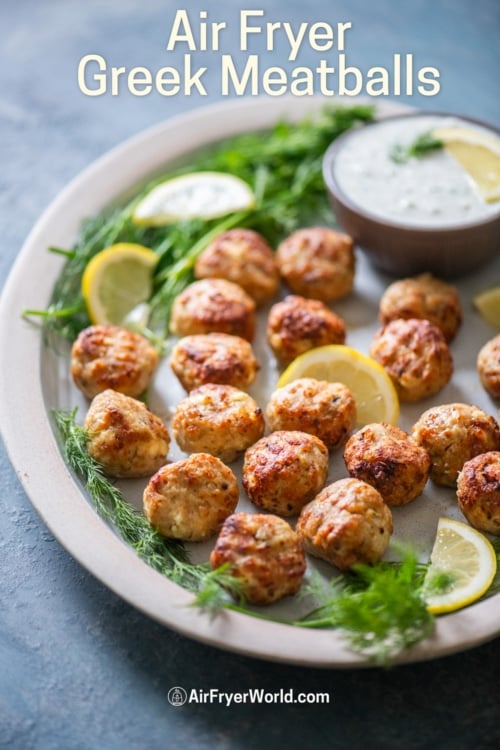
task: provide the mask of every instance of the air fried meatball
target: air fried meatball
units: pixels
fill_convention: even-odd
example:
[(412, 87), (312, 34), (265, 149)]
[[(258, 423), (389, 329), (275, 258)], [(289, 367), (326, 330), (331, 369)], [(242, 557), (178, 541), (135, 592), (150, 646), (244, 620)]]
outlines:
[(475, 457), (466, 462), (458, 476), (457, 487), (458, 505), (468, 522), (475, 528), (488, 533), (500, 535), (500, 451), (491, 451)]
[(179, 402), (175, 411), (172, 426), (175, 439), (182, 450), (188, 452), (205, 452), (214, 455), (227, 462), (231, 462), (242, 452), (263, 436), (265, 425), (262, 411), (257, 404), (247, 393), (228, 385), (207, 384), (192, 390), (188, 396)]
[(258, 364), (250, 343), (240, 337), (222, 333), (212, 333), (187, 336), (179, 340), (173, 349), (170, 364), (173, 371), (185, 389), (189, 391), (198, 386), (210, 383), (231, 385), (238, 388), (245, 389), (254, 382), (258, 369)]
[(102, 465), (106, 473), (114, 477), (138, 477), (149, 476), (160, 468), (165, 462), (170, 442), (169, 434), (161, 419), (150, 411), (145, 404), (133, 398), (112, 390), (107, 389), (94, 397), (87, 413), (84, 426), (89, 436), (87, 447), (89, 454)]
[(393, 528), (391, 511), (375, 488), (368, 484), (353, 478), (339, 480), (329, 485), (320, 492), (315, 499), (304, 507), (300, 514), (296, 529), (307, 553), (325, 560), (341, 570), (346, 570), (358, 563), (374, 563), (380, 560), (386, 551)]
[(500, 399), (500, 333), (485, 344), (481, 349), (478, 355), (477, 362), (477, 369), (482, 384), (486, 391), (494, 398)]
[(238, 285), (224, 279), (203, 279), (190, 284), (173, 302), (170, 328), (172, 333), (179, 336), (220, 332), (240, 336), (251, 342), (255, 334), (255, 303), (247, 293)]
[(157, 351), (144, 337), (119, 326), (109, 325), (94, 325), (82, 330), (73, 345), (71, 353), (71, 374), (76, 386), (90, 399), (99, 393), (109, 388), (131, 396), (139, 396), (145, 391), (158, 364), (159, 358)]
[(200, 255), (195, 265), (195, 275), (198, 279), (207, 278), (222, 278), (238, 284), (252, 297), (258, 306), (276, 294), (279, 284), (279, 274), (274, 253), (264, 237), (253, 230), (242, 228), (235, 228), (218, 235), (206, 249)]
[(289, 595), (295, 594), (300, 587), (306, 567), (305, 557), (300, 540), (295, 532), (286, 521), (274, 515), (263, 514), (237, 513), (228, 517), (223, 525), (210, 558), (211, 565), (214, 569), (228, 563), (231, 574), (241, 580), (243, 596), (248, 602), (259, 605), (269, 604)]
[(328, 451), (323, 442), (313, 435), (298, 431), (278, 431), (261, 439), (246, 451), (243, 469), (243, 485), (251, 501), (259, 507), (282, 516), (289, 516), (297, 514), (305, 504), (311, 500), (323, 486), (328, 474)]
[(466, 462), (475, 456), (486, 452), (500, 450), (500, 429), (494, 418), (475, 406), (459, 403), (453, 403), (431, 408), (423, 413), (412, 429), (412, 436), (429, 454), (431, 461), (430, 477), (438, 485), (454, 487), (459, 473)]
[(366, 425), (349, 439), (345, 447), (344, 458), (348, 472), (352, 477), (366, 482), (376, 488), (388, 505), (399, 506), (409, 503), (421, 494), (429, 476), (430, 466), (430, 459), (425, 449), (420, 446), (404, 431), (387, 423), (375, 423)]
[(437, 326), (442, 332), (447, 342), (454, 338), (462, 320), (461, 304), (457, 289), (453, 286), (434, 277), (429, 272), (415, 277), (396, 281), (387, 288), (380, 301), (380, 320), (384, 325), (397, 318), (410, 319), (425, 319)]
[(344, 321), (319, 300), (307, 299), (298, 295), (288, 295), (285, 299), (273, 306), (270, 311), (267, 326), (267, 340), (273, 352), (281, 365), (285, 366), (302, 353), (313, 348), (330, 344), (344, 344), (346, 336), (346, 327)]
[(453, 362), (451, 354), (441, 331), (427, 320), (411, 319), (398, 319), (390, 322), (376, 333), (370, 351), (371, 355), (382, 365), (391, 378), (401, 401), (412, 402), (421, 400), (438, 392), (449, 382), (453, 372)]
[(272, 394), (267, 406), (266, 415), (271, 430), (298, 430), (315, 435), (323, 441), (329, 450), (333, 450), (345, 442), (355, 426), (356, 416), (356, 408), (354, 399), (349, 389), (341, 383), (332, 383), (311, 378), (300, 378), (278, 389)]
[(287, 285), (294, 293), (326, 302), (331, 302), (347, 296), (353, 288), (355, 265), (355, 259), (352, 240), (349, 236), (324, 227), (311, 227), (295, 231), (280, 244), (277, 250), (276, 258), (280, 272)]
[(163, 466), (150, 480), (143, 494), (143, 506), (145, 515), (153, 526), (165, 537), (186, 541), (203, 541), (215, 535), (219, 530), (224, 520), (235, 510), (238, 500), (238, 486), (236, 478), (230, 468), (216, 457), (203, 453), (197, 453), (186, 459)]

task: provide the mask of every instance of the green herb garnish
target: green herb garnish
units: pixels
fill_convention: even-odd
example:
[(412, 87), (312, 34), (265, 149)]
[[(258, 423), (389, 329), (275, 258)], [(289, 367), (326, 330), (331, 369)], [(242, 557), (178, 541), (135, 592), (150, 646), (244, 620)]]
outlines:
[(405, 163), (412, 157), (421, 158), (431, 152), (442, 148), (444, 144), (442, 141), (434, 136), (431, 131), (427, 131), (416, 137), (414, 141), (407, 146), (400, 144), (393, 145), (390, 150), (390, 157), (393, 162), (400, 164)]
[[(174, 298), (193, 278), (193, 267), (197, 257), (215, 235), (234, 226), (245, 226), (260, 232), (273, 244), (298, 227), (314, 221), (328, 222), (332, 220), (322, 176), (322, 160), (324, 152), (332, 140), (352, 126), (373, 120), (374, 108), (369, 106), (325, 108), (318, 117), (304, 120), (297, 124), (281, 122), (268, 132), (240, 135), (208, 148), (185, 167), (167, 175), (163, 175), (147, 186), (126, 206), (111, 208), (84, 222), (75, 246), (71, 250), (50, 249), (67, 256), (67, 261), (57, 282), (47, 310), (26, 310), (25, 315), (40, 315), (46, 328), (72, 341), (89, 322), (80, 288), (83, 271), (89, 261), (97, 252), (117, 242), (131, 242), (145, 245), (155, 250), (160, 257), (155, 274), (153, 295), (150, 301), (151, 317), (148, 326), (156, 337), (167, 338), (170, 309)], [(236, 175), (248, 183), (256, 196), (256, 207), (252, 210), (209, 221), (190, 220), (163, 227), (141, 227), (134, 224), (132, 216), (134, 206), (155, 184), (178, 174), (203, 170), (227, 172)]]

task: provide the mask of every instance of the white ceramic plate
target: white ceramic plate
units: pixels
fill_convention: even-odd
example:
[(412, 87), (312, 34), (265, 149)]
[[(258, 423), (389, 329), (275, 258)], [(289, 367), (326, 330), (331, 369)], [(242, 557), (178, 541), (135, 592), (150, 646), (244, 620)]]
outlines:
[[(0, 422), (9, 455), (31, 501), (55, 536), (76, 559), (117, 594), (156, 620), (191, 637), (219, 647), (272, 660), (328, 667), (360, 666), (367, 662), (347, 649), (340, 635), (332, 631), (310, 631), (264, 621), (227, 611), (213, 620), (190, 606), (192, 595), (155, 572), (139, 559), (95, 513), (82, 489), (65, 466), (49, 420), (49, 410), (79, 405), (82, 416), (87, 406), (68, 378), (68, 358), (45, 346), (38, 328), (20, 317), (25, 308), (45, 308), (63, 261), (45, 250), (50, 245), (71, 247), (82, 219), (95, 214), (138, 184), (200, 146), (238, 132), (265, 128), (284, 116), (295, 120), (305, 114), (303, 99), (247, 99), (204, 108), (170, 120), (122, 144), (89, 167), (67, 187), (42, 216), (25, 243), (4, 290), (0, 306)], [(435, 400), (403, 408), (400, 425), (407, 430), (424, 409), (435, 403), (470, 401), (496, 415), (496, 406), (480, 388), (474, 367), (478, 347), (494, 334), (471, 310), (472, 295), (500, 278), (500, 257), (494, 265), (459, 284), (466, 314), (466, 321), (452, 348), (457, 369), (452, 382)], [(471, 647), (496, 636), (500, 631), (500, 595), (438, 620), (434, 635), (403, 655), (400, 661), (424, 660)], [(389, 280), (373, 272), (363, 257), (359, 257), (355, 294), (335, 308), (345, 318), (349, 329), (348, 343), (366, 352), (376, 327), (378, 299)], [(411, 505), (394, 511), (396, 537), (416, 541), (426, 558), (431, 547), (439, 514), (460, 518), (453, 491), (436, 489), (429, 484), (424, 495)], [(156, 378), (151, 405), (154, 410), (165, 412), (182, 393), (164, 362)], [(272, 361), (261, 346), (260, 355), (266, 363), (253, 392), (263, 400), (277, 381)], [(127, 495), (139, 507), (142, 486), (132, 481), (128, 486)], [(340, 453), (332, 463), (331, 478), (345, 475)], [(388, 104), (379, 107), (379, 115), (397, 113), (403, 108)], [(325, 103), (317, 100), (306, 105), (311, 110)], [(199, 547), (197, 558), (206, 554), (206, 548)]]

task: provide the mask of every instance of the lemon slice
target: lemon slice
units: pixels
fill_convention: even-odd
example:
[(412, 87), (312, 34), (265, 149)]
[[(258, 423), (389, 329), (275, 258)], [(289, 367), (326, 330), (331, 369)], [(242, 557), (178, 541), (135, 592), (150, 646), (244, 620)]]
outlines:
[(345, 384), (351, 390), (356, 402), (358, 427), (373, 422), (386, 422), (397, 425), (399, 414), (399, 401), (394, 385), (384, 369), (373, 359), (348, 346), (342, 345), (329, 345), (309, 350), (295, 359), (282, 374), (278, 382), (279, 388), (299, 378), (307, 377)]
[(108, 324), (123, 325), (128, 315), (139, 305), (147, 301), (151, 295), (153, 270), (159, 257), (154, 251), (141, 245), (129, 243), (119, 243), (105, 249), (94, 256), (87, 265), (82, 277), (82, 292), (91, 322), (95, 324)]
[(446, 127), (433, 129), (433, 136), (443, 142), (447, 150), (461, 165), (473, 180), (480, 194), (485, 201), (490, 202), (500, 200), (500, 138), (471, 128), (457, 127)]
[(216, 172), (196, 172), (177, 177), (162, 183), (153, 188), (136, 206), (132, 217), (136, 224), (148, 226), (161, 226), (187, 219), (200, 218), (206, 220), (220, 217), (237, 211), (251, 209), (255, 203), (255, 196), (246, 182), (231, 174)]
[(479, 312), (484, 320), (500, 330), (500, 286), (496, 286), (480, 293), (473, 298), (473, 304)]
[[(430, 559), (431, 563), (424, 580), (423, 591), (429, 611), (434, 614), (441, 614), (459, 609), (479, 599), (489, 588), (496, 574), (497, 562), (494, 548), (485, 536), (469, 525), (443, 517), (439, 519), (436, 537)], [(440, 580), (445, 584), (442, 591), (435, 591), (435, 583)]]

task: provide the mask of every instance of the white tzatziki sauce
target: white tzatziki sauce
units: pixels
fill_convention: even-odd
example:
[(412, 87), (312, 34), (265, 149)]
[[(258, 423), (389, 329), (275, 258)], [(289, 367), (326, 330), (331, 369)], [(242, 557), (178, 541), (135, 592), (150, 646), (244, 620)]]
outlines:
[(500, 213), (500, 202), (488, 203), (481, 197), (472, 180), (462, 167), (444, 148), (431, 151), (419, 158), (413, 157), (403, 163), (395, 163), (391, 158), (391, 149), (397, 145), (408, 147), (417, 137), (438, 127), (465, 127), (492, 135), (491, 131), (455, 117), (432, 115), (424, 115), (416, 117), (397, 118), (376, 123), (351, 134), (336, 155), (333, 170), (337, 184), (349, 200), (378, 218), (408, 225), (424, 227), (436, 227), (471, 223), (484, 220)]

